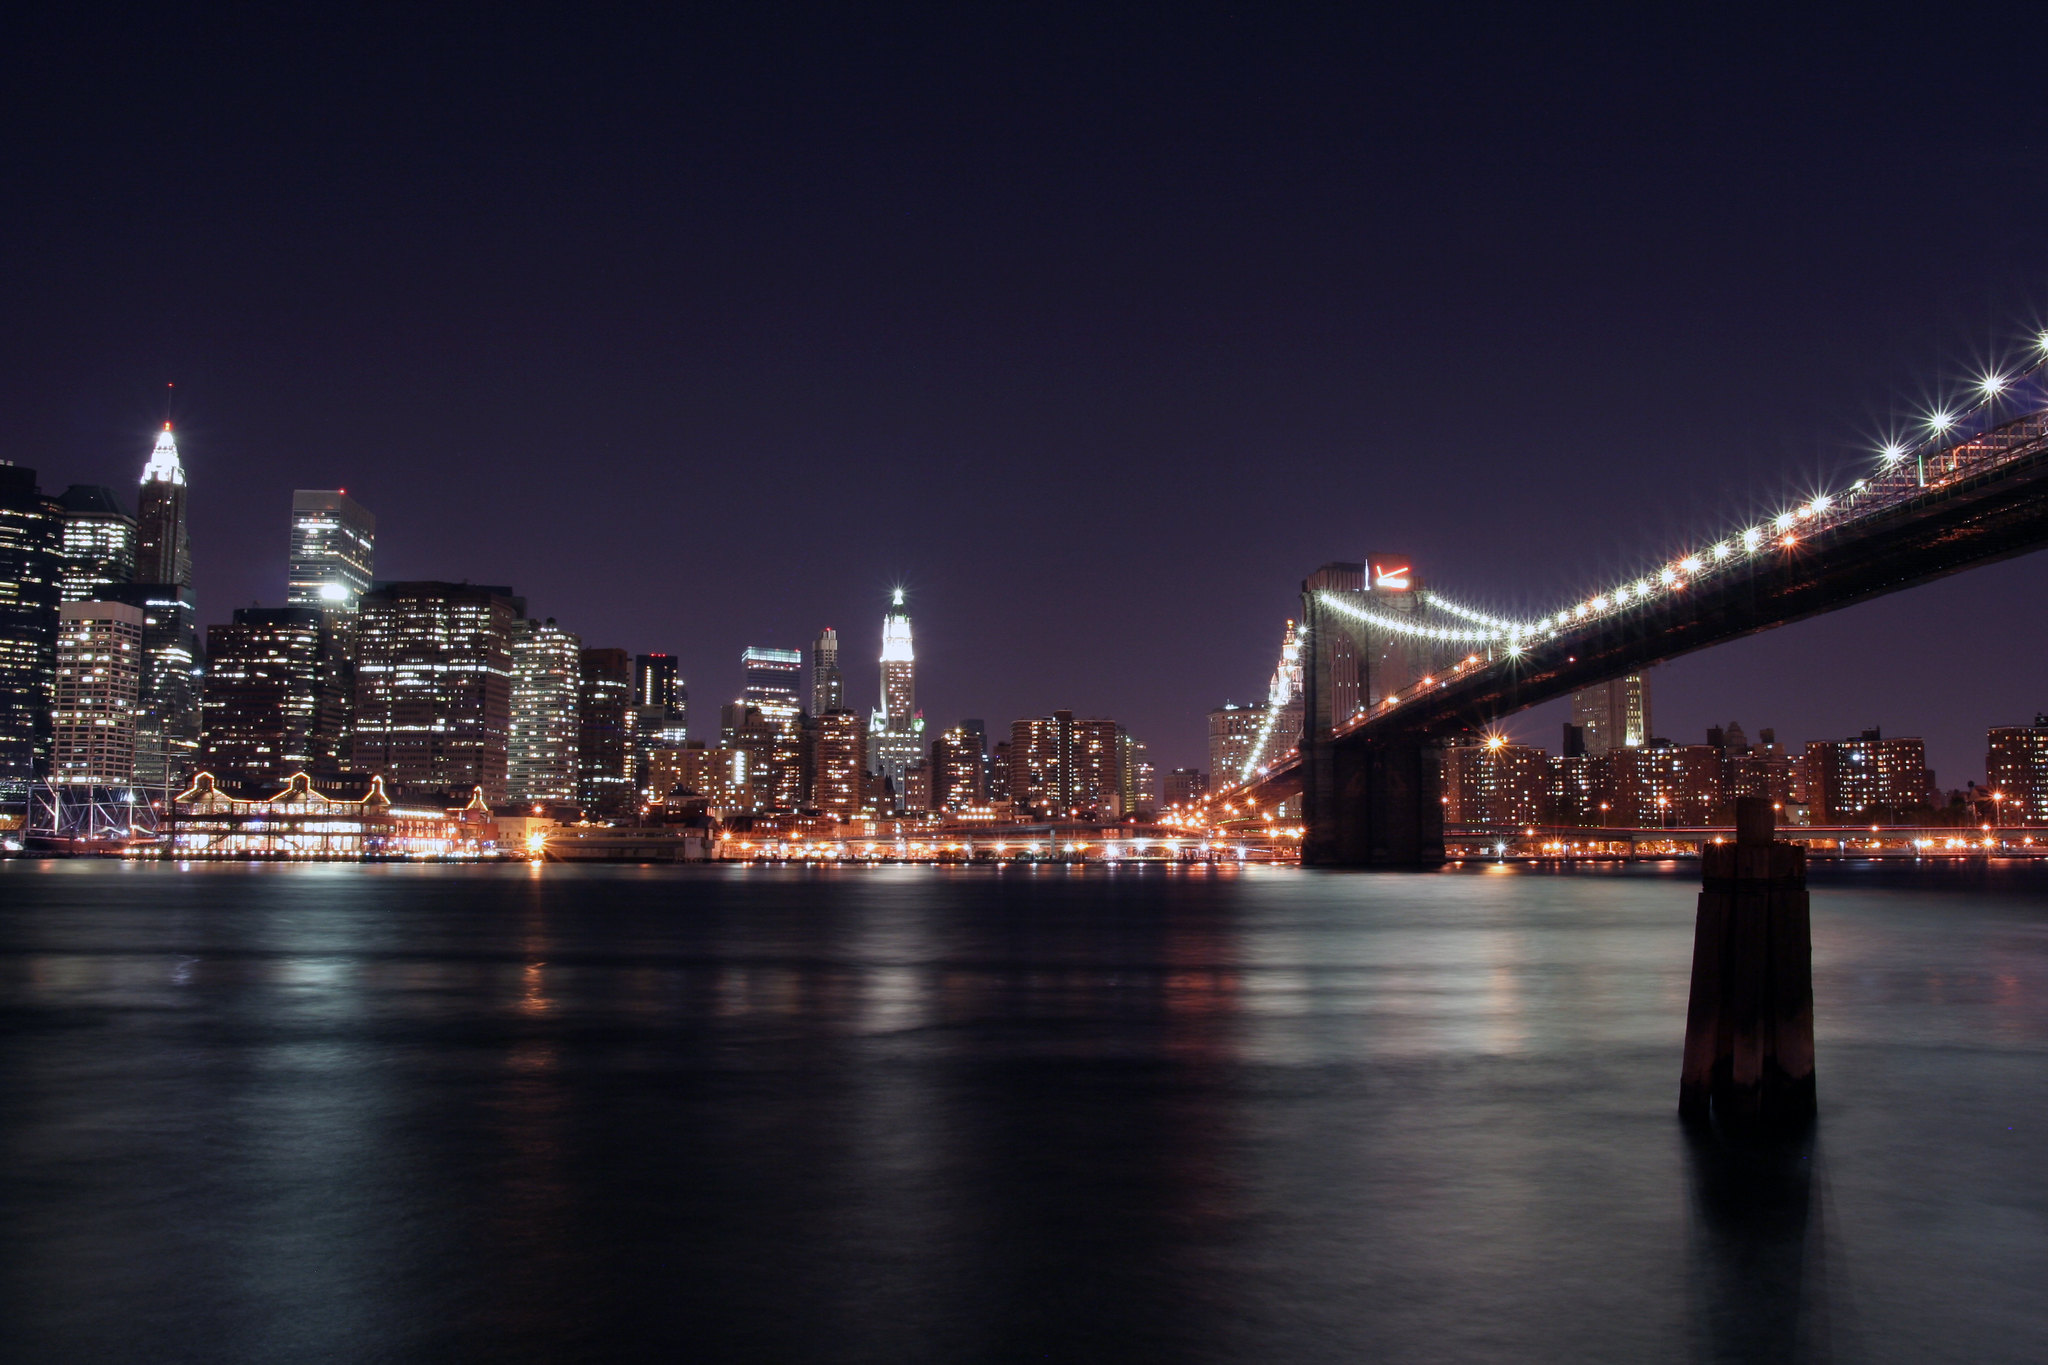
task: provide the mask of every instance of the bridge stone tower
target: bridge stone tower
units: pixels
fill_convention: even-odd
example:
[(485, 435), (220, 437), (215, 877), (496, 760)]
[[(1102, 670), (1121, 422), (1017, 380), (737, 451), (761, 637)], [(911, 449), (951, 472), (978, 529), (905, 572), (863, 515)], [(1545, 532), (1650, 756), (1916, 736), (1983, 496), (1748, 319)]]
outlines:
[(1434, 867), (1445, 860), (1438, 749), (1427, 737), (1404, 735), (1335, 737), (1335, 730), (1351, 719), (1365, 701), (1374, 645), (1370, 627), (1327, 606), (1326, 597), (1366, 606), (1370, 598), (1365, 564), (1329, 563), (1302, 582), (1302, 615), (1307, 653), (1303, 671), (1304, 710), (1301, 755), (1302, 809), (1305, 831), (1301, 856), (1306, 865), (1340, 867)]

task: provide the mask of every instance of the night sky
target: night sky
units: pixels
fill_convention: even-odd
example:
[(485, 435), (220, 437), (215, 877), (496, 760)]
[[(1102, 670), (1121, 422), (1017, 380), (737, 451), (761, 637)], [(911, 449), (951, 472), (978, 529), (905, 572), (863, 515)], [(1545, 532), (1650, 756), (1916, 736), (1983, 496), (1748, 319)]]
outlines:
[[(302, 7), (291, 13), (14, 7), (0, 32), (0, 266), (6, 294), (0, 456), (38, 468), (45, 489), (104, 481), (131, 499), (170, 380), (188, 475), (202, 620), (282, 597), (290, 489), (345, 486), (379, 516), (379, 576), (507, 581), (590, 643), (680, 655), (700, 738), (737, 687), (744, 644), (804, 646), (822, 625), (840, 628), (853, 703), (873, 706), (880, 617), (891, 585), (906, 585), (917, 628), (920, 703), (934, 725), (1072, 710), (1121, 718), (1165, 766), (1205, 763), (1204, 712), (1261, 696), (1300, 577), (1324, 561), (1401, 551), (1444, 591), (1530, 615), (1857, 471), (1883, 428), (2024, 343), (2048, 318), (2048, 143), (2038, 108), (2048, 9), (1933, 7), (1887, 17), (1859, 7), (1345, 9), (1279, 18), (1259, 7), (803, 9), (756, 5), (680, 10), (657, 22), (588, 8), (497, 5), (422, 20), (404, 8)], [(1923, 735), (1945, 786), (1983, 774), (1983, 728), (2048, 710), (2040, 627), (2048, 560), (2033, 556), (1670, 664), (1654, 674), (1656, 731), (1686, 741), (1731, 718), (1794, 742), (1863, 729)], [(1557, 704), (1517, 718), (1514, 732), (1556, 746)]]

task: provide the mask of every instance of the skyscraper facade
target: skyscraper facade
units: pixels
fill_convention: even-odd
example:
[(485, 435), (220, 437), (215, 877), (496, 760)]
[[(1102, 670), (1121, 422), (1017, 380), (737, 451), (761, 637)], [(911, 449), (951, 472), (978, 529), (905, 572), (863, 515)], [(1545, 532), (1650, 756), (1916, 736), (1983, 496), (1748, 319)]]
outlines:
[[(1157, 770), (1150, 760), (1148, 746), (1119, 727), (1117, 731), (1117, 750), (1119, 805), (1118, 814), (1124, 818), (1152, 818), (1159, 809)], [(1297, 744), (1300, 711), (1298, 687), (1295, 692), (1296, 740)]]
[(122, 508), (113, 490), (103, 486), (71, 485), (57, 501), (62, 516), (61, 571), (60, 595), (63, 602), (103, 600), (106, 588), (134, 581), (136, 565), (136, 523)]
[(338, 771), (337, 749), (346, 718), (338, 673), (342, 662), (334, 647), (332, 629), (324, 612), (311, 607), (237, 608), (230, 624), (210, 626), (206, 633), (206, 665), (202, 688), (203, 729), (198, 766), (224, 780), (282, 785), (298, 771), (324, 777)]
[(687, 722), (683, 699), (687, 697), (680, 680), (677, 659), (665, 653), (635, 655), (632, 705), (629, 712), (629, 743), (633, 785), (648, 799), (658, 799), (661, 794), (653, 792), (648, 757), (657, 750), (683, 747), (687, 742)]
[(1075, 718), (1071, 711), (1057, 711), (1051, 718), (1021, 719), (1013, 723), (1009, 748), (1011, 801), (1045, 819), (1113, 817), (1121, 813), (1122, 796), (1117, 763), (1119, 726), (1112, 720)]
[(1652, 735), (1649, 687), (1645, 675), (1633, 674), (1573, 693), (1571, 700), (1572, 724), (1582, 728), (1585, 753), (1597, 757), (1619, 748), (1635, 748), (1647, 744)]
[(44, 775), (49, 758), (60, 587), (61, 520), (58, 506), (39, 491), (34, 470), (0, 462), (0, 804), (24, 802), (31, 785)]
[(289, 605), (315, 608), (353, 617), (362, 596), (370, 590), (374, 573), (375, 517), (342, 490), (295, 490), (293, 494), (287, 596)]
[(1208, 752), (1213, 783), (1218, 789), (1231, 787), (1242, 778), (1267, 714), (1264, 708), (1228, 702), (1208, 714)]
[(201, 688), (202, 657), (192, 588), (174, 583), (140, 581), (103, 589), (103, 597), (137, 608), (143, 613), (142, 680), (136, 734), (135, 783), (160, 798), (183, 788), (196, 769), (202, 727)]
[(53, 752), (50, 779), (54, 784), (126, 787), (134, 781), (136, 714), (141, 678), (143, 613), (125, 604), (93, 601), (63, 604), (60, 613), (53, 714)]
[(169, 583), (188, 588), (192, 582), (192, 564), (186, 508), (186, 478), (169, 421), (157, 438), (141, 479), (135, 579), (140, 583)]
[(911, 621), (906, 609), (904, 590), (897, 588), (884, 619), (880, 663), (880, 704), (870, 718), (869, 759), (873, 773), (888, 779), (900, 801), (906, 787), (905, 772), (923, 757), (924, 718), (916, 712), (915, 685), (915, 662)]
[(867, 772), (865, 728), (858, 715), (837, 708), (817, 717), (814, 803), (819, 810), (843, 820), (852, 819), (864, 806), (863, 794)]
[(792, 649), (748, 647), (741, 656), (746, 684), (740, 702), (759, 711), (761, 720), (773, 731), (774, 737), (761, 772), (755, 773), (754, 787), (764, 809), (782, 811), (797, 809), (803, 797), (804, 778), (801, 692), (802, 652)]
[(102, 596), (140, 608), (144, 615), (143, 670), (136, 738), (135, 783), (161, 796), (181, 788), (194, 771), (201, 733), (200, 685), (201, 649), (192, 586), (192, 557), (187, 515), (187, 479), (169, 422), (157, 436), (140, 480), (134, 582), (105, 589)]
[(633, 805), (635, 787), (630, 759), (629, 720), (633, 697), (632, 658), (621, 648), (584, 648), (579, 655), (578, 736), (578, 799), (588, 813), (606, 816), (620, 814)]
[(810, 715), (822, 716), (828, 712), (845, 709), (844, 679), (839, 666), (839, 644), (835, 628), (825, 627), (814, 641), (812, 654)]
[(931, 745), (934, 807), (939, 809), (958, 810), (984, 805), (987, 800), (987, 771), (986, 739), (983, 722), (969, 719), (941, 733)]
[(549, 618), (545, 622), (527, 619), (514, 623), (511, 639), (512, 673), (510, 733), (508, 743), (508, 790), (512, 799), (524, 803), (577, 801), (579, 796), (578, 749), (580, 734), (581, 647), (579, 638)]
[(487, 801), (502, 801), (506, 794), (511, 701), (511, 633), (525, 605), (506, 588), (462, 583), (415, 581), (384, 584), (362, 597), (357, 621), (358, 657), (352, 764), (357, 770), (382, 774), (391, 782), (423, 790), (457, 793), (481, 786)]

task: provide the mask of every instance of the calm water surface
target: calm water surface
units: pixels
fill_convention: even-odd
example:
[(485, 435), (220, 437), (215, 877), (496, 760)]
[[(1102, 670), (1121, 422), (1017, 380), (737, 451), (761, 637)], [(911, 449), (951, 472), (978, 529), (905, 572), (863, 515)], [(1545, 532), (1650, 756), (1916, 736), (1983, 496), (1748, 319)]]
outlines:
[(0, 863), (0, 1357), (10, 1361), (1116, 1361), (2043, 1360), (2048, 1338), (2048, 868), (1847, 868), (1816, 873), (1814, 901), (1821, 1121), (1811, 1142), (1759, 1151), (1688, 1138), (1674, 1120), (1694, 887), (1687, 872), (1463, 870), (1423, 876), (1145, 870), (164, 867)]

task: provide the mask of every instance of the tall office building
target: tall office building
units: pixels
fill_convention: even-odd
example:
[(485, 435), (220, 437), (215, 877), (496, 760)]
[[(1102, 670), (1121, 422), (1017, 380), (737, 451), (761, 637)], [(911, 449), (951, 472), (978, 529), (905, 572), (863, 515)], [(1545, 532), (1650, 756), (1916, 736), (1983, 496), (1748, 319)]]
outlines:
[(986, 739), (983, 722), (977, 719), (965, 721), (941, 733), (931, 745), (934, 808), (955, 810), (984, 805), (987, 800), (987, 768)]
[(1217, 788), (1228, 788), (1241, 780), (1267, 716), (1265, 707), (1241, 705), (1227, 701), (1224, 705), (1208, 713), (1208, 746), (1210, 770)]
[(687, 743), (686, 691), (682, 686), (675, 657), (664, 653), (635, 655), (632, 704), (629, 713), (629, 745), (633, 785), (649, 799), (658, 799), (659, 794), (653, 792), (648, 757), (657, 750), (684, 747)]
[(870, 717), (869, 760), (873, 772), (888, 779), (900, 799), (906, 788), (905, 774), (910, 765), (922, 759), (924, 721), (915, 708), (915, 664), (911, 620), (905, 608), (905, 593), (898, 587), (884, 619), (880, 663), (881, 704)]
[(1013, 723), (1009, 751), (1011, 800), (1044, 819), (1113, 818), (1121, 813), (1122, 797), (1118, 769), (1118, 725), (1112, 720), (1077, 720), (1071, 711), (1059, 711), (1049, 718), (1021, 719)]
[(345, 632), (362, 596), (370, 590), (374, 573), (375, 517), (342, 490), (295, 490), (293, 494), (287, 597), (289, 605), (325, 610), (339, 615)]
[(1572, 724), (1582, 729), (1585, 754), (1597, 757), (1621, 747), (1635, 748), (1647, 744), (1652, 734), (1649, 686), (1645, 675), (1633, 674), (1573, 693), (1571, 698)]
[(0, 462), (0, 804), (23, 803), (32, 784), (44, 775), (48, 765), (60, 589), (61, 514), (55, 503), (41, 494), (34, 470)]
[[(1150, 760), (1148, 747), (1119, 727), (1116, 732), (1117, 752), (1117, 779), (1120, 800), (1118, 814), (1124, 818), (1152, 818), (1159, 809), (1157, 770)], [(1299, 698), (1298, 686), (1294, 695)]]
[(352, 729), (352, 767), (416, 789), (460, 793), (481, 786), (487, 801), (502, 801), (506, 795), (511, 699), (511, 635), (514, 624), (524, 616), (524, 602), (504, 587), (429, 581), (387, 583), (362, 596), (358, 610), (355, 719)]
[(136, 575), (136, 521), (123, 510), (114, 491), (103, 486), (71, 485), (57, 500), (62, 520), (60, 597), (64, 602), (102, 600), (106, 588), (131, 582)]
[(60, 610), (53, 715), (53, 750), (50, 779), (53, 784), (125, 787), (134, 782), (136, 715), (141, 679), (143, 618), (140, 610), (120, 603), (90, 601), (64, 604)]
[(527, 619), (515, 623), (511, 637), (512, 674), (510, 731), (508, 743), (508, 789), (511, 799), (524, 803), (577, 801), (579, 796), (578, 761), (580, 733), (581, 647), (579, 638), (549, 618), (545, 622)]
[(665, 712), (672, 712), (676, 706), (679, 681), (679, 666), (674, 656), (664, 653), (638, 654), (634, 660), (633, 704), (637, 707), (659, 707)]
[(629, 719), (633, 696), (632, 658), (621, 648), (584, 648), (579, 655), (578, 799), (589, 814), (619, 815), (635, 804), (635, 790), (629, 743)]
[(136, 740), (135, 784), (161, 796), (181, 788), (195, 770), (201, 730), (200, 689), (201, 649), (192, 589), (192, 561), (187, 515), (187, 480), (169, 422), (157, 436), (140, 481), (134, 582), (103, 590), (103, 597), (140, 608), (144, 615), (143, 672)]
[(755, 789), (764, 810), (796, 810), (803, 799), (804, 778), (801, 691), (802, 656), (799, 650), (748, 646), (741, 656), (746, 684), (740, 702), (759, 711), (761, 720), (773, 731), (774, 739), (765, 758), (765, 772), (755, 773)]
[(236, 608), (231, 624), (210, 626), (206, 633), (206, 666), (202, 689), (203, 728), (198, 767), (222, 779), (247, 783), (284, 783), (298, 771), (325, 776), (338, 771), (337, 751), (346, 719), (339, 673), (343, 665), (326, 612), (312, 607)]
[(143, 613), (142, 680), (136, 735), (135, 784), (160, 798), (183, 788), (196, 770), (202, 727), (201, 696), (202, 655), (192, 588), (174, 583), (140, 581), (103, 588), (102, 597), (137, 608)]
[(818, 716), (845, 708), (844, 681), (839, 665), (839, 645), (835, 628), (825, 627), (815, 639), (812, 654), (810, 715)]
[(820, 810), (842, 820), (852, 819), (863, 808), (867, 771), (865, 728), (857, 714), (836, 709), (817, 717), (817, 730), (813, 803)]
[(186, 478), (169, 422), (164, 423), (142, 475), (139, 508), (135, 581), (149, 583), (166, 583), (188, 588), (192, 582), (192, 565), (186, 509)]

